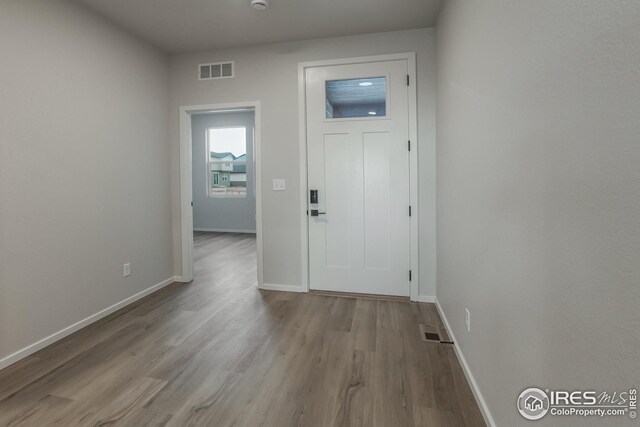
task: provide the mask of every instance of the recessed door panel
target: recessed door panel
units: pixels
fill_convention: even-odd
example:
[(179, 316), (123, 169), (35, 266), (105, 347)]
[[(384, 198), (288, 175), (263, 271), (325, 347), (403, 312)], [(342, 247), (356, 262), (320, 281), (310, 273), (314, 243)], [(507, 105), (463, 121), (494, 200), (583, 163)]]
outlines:
[(365, 268), (377, 270), (384, 269), (388, 270), (391, 266), (391, 227), (390, 196), (391, 186), (390, 181), (391, 177), (389, 161), (389, 132), (363, 133), (364, 167), (364, 226)]
[[(350, 234), (351, 220), (349, 183), (350, 177), (349, 134), (329, 134), (324, 136), (324, 167), (325, 189), (323, 197), (325, 211), (323, 220), (327, 222), (325, 227), (326, 257), (326, 267), (347, 267), (351, 266), (350, 245)], [(330, 218), (326, 216), (326, 212), (331, 212)]]

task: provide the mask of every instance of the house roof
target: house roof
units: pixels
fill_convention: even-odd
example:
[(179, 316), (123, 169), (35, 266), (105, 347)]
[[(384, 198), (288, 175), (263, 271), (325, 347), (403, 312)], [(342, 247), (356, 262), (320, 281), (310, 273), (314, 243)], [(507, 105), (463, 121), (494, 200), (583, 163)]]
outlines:
[[(233, 167), (233, 173), (246, 173), (246, 163), (245, 164), (234, 164)], [(237, 161), (246, 161), (246, 154), (244, 154), (234, 159)]]
[(228, 152), (216, 153), (218, 152), (210, 152), (210, 156), (213, 157), (220, 159), (223, 159), (227, 157), (231, 156), (234, 161), (236, 159), (234, 155), (232, 153)]

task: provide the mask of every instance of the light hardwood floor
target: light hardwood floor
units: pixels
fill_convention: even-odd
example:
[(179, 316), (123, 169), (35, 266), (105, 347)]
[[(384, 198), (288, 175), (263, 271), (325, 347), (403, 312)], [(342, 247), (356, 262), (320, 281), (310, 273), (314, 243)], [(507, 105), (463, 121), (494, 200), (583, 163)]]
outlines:
[(482, 417), (451, 346), (421, 341), (418, 330), (418, 323), (442, 324), (433, 304), (427, 304), (264, 291), (256, 290), (255, 238), (251, 235), (208, 233), (195, 233), (195, 281), (191, 284), (173, 284), (46, 348), (0, 372), (0, 425), (45, 426), (201, 426), (276, 427), (299, 426), (324, 427), (485, 426)]

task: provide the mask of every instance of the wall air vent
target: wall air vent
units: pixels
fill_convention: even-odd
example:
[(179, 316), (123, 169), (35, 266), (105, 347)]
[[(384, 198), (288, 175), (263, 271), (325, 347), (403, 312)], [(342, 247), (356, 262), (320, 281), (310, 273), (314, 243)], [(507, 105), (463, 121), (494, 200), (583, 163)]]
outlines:
[(232, 61), (230, 62), (226, 62), (203, 64), (199, 64), (198, 69), (198, 76), (199, 80), (207, 80), (229, 78), (233, 78), (235, 74), (235, 69), (234, 62)]

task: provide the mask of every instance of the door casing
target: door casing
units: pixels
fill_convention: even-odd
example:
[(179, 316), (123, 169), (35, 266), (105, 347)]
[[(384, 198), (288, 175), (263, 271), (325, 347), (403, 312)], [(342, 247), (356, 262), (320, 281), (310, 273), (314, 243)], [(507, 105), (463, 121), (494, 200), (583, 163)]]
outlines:
[(307, 134), (306, 111), (306, 68), (321, 67), (335, 65), (362, 64), (377, 62), (400, 60), (406, 60), (408, 67), (409, 85), (408, 92), (409, 138), (411, 142), (410, 159), (410, 204), (412, 208), (412, 214), (410, 218), (410, 268), (411, 272), (410, 297), (411, 301), (417, 301), (419, 297), (419, 258), (418, 251), (419, 247), (418, 228), (419, 209), (418, 202), (418, 156), (417, 109), (416, 60), (415, 52), (403, 53), (318, 61), (298, 63), (299, 125), (300, 165), (300, 190), (301, 256), (301, 280), (303, 292), (309, 292), (309, 218), (307, 214), (307, 196), (308, 192), (307, 171)]
[(192, 196), (193, 192), (192, 179), (192, 136), (191, 115), (195, 113), (210, 112), (216, 112), (249, 108), (254, 110), (255, 116), (254, 144), (255, 156), (256, 226), (257, 256), (257, 285), (260, 289), (264, 285), (263, 274), (263, 248), (262, 225), (262, 182), (261, 178), (262, 162), (261, 150), (262, 146), (261, 139), (261, 101), (248, 101), (244, 102), (187, 106), (180, 107), (179, 111), (180, 125), (180, 186), (181, 238), (181, 276), (177, 276), (177, 281), (187, 283), (193, 281), (193, 217)]

